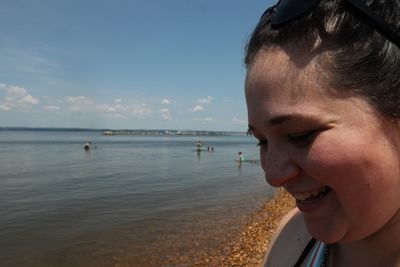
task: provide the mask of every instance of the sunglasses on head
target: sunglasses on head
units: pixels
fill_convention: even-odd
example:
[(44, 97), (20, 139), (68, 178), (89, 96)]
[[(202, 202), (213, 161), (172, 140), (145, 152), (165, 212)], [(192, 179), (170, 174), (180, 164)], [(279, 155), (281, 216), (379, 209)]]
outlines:
[[(289, 22), (297, 19), (301, 17), (307, 13), (318, 4), (321, 0), (279, 0), (277, 4), (269, 8), (265, 11), (261, 17), (262, 20), (265, 17), (270, 17), (271, 26), (274, 28), (278, 28), (283, 25)], [(376, 30), (380, 32), (384, 36), (398, 47), (400, 48), (400, 38), (399, 33), (396, 33), (395, 30), (391, 29), (387, 23), (381, 17), (374, 13), (369, 6), (373, 0), (345, 0), (350, 4), (366, 16)]]

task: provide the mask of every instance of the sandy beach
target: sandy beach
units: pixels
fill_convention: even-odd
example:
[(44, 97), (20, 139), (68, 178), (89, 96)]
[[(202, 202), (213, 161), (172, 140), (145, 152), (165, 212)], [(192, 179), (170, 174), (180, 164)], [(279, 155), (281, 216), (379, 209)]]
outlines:
[(270, 241), (274, 234), (279, 223), (285, 214), (295, 207), (295, 200), (285, 191), (279, 189), (273, 199), (264, 204), (262, 208), (257, 213), (250, 217), (237, 239), (228, 244), (229, 252), (227, 256), (222, 258), (219, 266), (258, 266), (262, 263)]
[(283, 216), (289, 211), (295, 207), (295, 203), (293, 199), (289, 194), (282, 190), (279, 190), (273, 198), (262, 206), (254, 215), (248, 218), (248, 220), (236, 238), (225, 244), (221, 244), (221, 248), (226, 254), (216, 257), (212, 257), (205, 259), (205, 262), (199, 263), (199, 266), (209, 265), (214, 266), (260, 266), (262, 263), (270, 241), (273, 236), (278, 225)]
[(246, 219), (245, 224), (241, 227), (239, 232), (231, 236), (224, 236), (216, 249), (206, 249), (202, 252), (194, 253), (197, 255), (185, 255), (167, 259), (161, 264), (164, 266), (261, 266), (270, 241), (273, 236), (278, 225), (283, 216), (289, 211), (295, 207), (295, 203), (293, 199), (289, 194), (282, 190), (278, 190), (272, 199), (268, 201), (254, 214)]

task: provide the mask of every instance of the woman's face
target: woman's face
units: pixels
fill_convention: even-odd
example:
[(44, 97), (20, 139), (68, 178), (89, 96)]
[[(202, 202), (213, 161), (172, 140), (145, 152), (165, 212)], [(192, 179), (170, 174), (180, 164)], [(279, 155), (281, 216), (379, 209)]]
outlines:
[(297, 206), (303, 213), (306, 224), (311, 234), (316, 238), (327, 243), (356, 241), (372, 235), (390, 227), (391, 223), (400, 217), (400, 128), (397, 123), (381, 118), (362, 98), (335, 94), (317, 81), (321, 71), (314, 59), (304, 66), (297, 66), (282, 49), (273, 49), (259, 54), (248, 71), (245, 84), (249, 126), (256, 138), (260, 140), (260, 153), (261, 161), (268, 183), (275, 187), (283, 186), (296, 200)]

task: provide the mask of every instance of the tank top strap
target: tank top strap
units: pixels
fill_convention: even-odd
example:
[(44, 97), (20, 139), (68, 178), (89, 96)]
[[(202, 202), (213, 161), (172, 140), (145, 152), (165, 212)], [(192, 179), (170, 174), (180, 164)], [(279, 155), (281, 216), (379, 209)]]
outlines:
[(318, 241), (313, 238), (312, 238), (307, 245), (298, 259), (294, 267), (300, 267), (303, 262), (307, 257), (309, 255), (307, 263), (305, 266), (308, 267), (320, 267), (324, 266), (326, 262), (327, 253), (328, 245), (320, 241)]
[(322, 267), (325, 261), (326, 254), (327, 248), (327, 244), (324, 243), (320, 241), (316, 241), (316, 242), (313, 249), (308, 261), (306, 267)]

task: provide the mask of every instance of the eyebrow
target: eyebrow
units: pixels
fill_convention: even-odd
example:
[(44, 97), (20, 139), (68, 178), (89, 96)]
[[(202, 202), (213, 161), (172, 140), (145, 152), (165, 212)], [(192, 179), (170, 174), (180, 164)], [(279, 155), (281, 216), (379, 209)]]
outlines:
[[(268, 124), (272, 126), (278, 125), (289, 121), (304, 120), (316, 119), (315, 118), (315, 116), (311, 115), (293, 114), (289, 114), (287, 115), (282, 115), (274, 117), (266, 121), (266, 124)], [(253, 126), (249, 125), (248, 126), (248, 130), (252, 132), (253, 132), (255, 128)]]
[(284, 115), (275, 117), (270, 119), (268, 122), (271, 125), (276, 125), (281, 124), (288, 121), (292, 121), (306, 119), (311, 119), (315, 116), (306, 115), (294, 114), (290, 114), (288, 115)]

